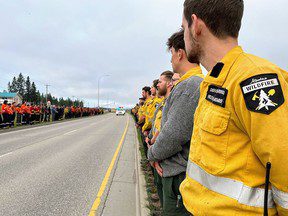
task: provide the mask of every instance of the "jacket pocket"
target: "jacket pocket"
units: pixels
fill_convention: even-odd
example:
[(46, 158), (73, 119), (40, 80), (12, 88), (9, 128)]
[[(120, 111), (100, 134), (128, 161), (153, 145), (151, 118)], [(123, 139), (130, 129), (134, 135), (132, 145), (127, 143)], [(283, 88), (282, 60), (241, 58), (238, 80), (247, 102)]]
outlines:
[(212, 107), (206, 110), (203, 116), (203, 120), (200, 127), (201, 139), (201, 162), (204, 167), (208, 171), (212, 174), (216, 174), (224, 170), (226, 162), (227, 149), (229, 134), (229, 130), (227, 130), (229, 122), (230, 116), (230, 112), (227, 110), (221, 109), (215, 109)]

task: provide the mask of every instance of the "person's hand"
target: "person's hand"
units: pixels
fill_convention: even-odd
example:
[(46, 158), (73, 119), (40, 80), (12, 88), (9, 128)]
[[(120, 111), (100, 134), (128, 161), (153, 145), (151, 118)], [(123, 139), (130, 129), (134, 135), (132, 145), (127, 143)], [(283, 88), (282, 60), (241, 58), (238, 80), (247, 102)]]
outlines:
[(155, 162), (151, 161), (150, 160), (150, 164), (154, 169), (155, 167)]
[(146, 136), (145, 141), (148, 145), (150, 140), (148, 137), (147, 138)]
[(154, 167), (159, 175), (162, 177), (163, 177), (163, 170), (159, 163), (157, 162), (155, 162), (154, 165)]

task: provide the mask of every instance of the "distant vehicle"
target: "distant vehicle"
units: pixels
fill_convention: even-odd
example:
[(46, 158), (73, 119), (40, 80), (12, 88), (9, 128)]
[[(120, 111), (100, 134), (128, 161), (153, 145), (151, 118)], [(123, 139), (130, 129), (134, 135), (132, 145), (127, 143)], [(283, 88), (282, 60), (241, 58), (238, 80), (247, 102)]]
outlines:
[(126, 112), (124, 108), (122, 107), (120, 107), (116, 109), (116, 115), (125, 115)]

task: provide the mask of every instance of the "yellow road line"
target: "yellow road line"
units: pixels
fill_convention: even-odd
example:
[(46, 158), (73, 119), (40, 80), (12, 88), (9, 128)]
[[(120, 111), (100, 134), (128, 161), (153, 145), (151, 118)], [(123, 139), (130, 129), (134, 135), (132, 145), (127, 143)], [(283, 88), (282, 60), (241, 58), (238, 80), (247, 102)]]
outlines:
[(126, 127), (123, 134), (121, 139), (115, 152), (111, 162), (103, 180), (97, 195), (97, 197), (93, 204), (89, 214), (89, 216), (95, 216), (98, 208), (101, 202), (101, 198), (104, 192), (110, 177), (112, 171), (116, 161), (117, 157), (122, 146), (124, 142), (124, 139), (128, 129), (129, 121), (129, 117), (127, 120)]

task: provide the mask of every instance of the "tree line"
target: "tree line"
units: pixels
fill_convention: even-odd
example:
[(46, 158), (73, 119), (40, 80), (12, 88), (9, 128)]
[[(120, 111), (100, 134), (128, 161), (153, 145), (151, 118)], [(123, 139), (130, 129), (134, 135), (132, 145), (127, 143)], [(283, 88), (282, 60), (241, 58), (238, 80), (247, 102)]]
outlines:
[[(45, 95), (38, 90), (36, 85), (35, 82), (31, 82), (30, 78), (28, 75), (25, 79), (21, 72), (17, 77), (13, 77), (12, 82), (8, 82), (8, 92), (18, 93), (22, 96), (23, 100), (23, 101), (28, 102), (39, 105), (41, 104), (45, 104), (46, 102), (46, 95)], [(52, 96), (49, 92), (47, 95), (47, 100), (51, 102), (51, 104), (55, 105), (64, 106), (73, 106), (71, 105), (78, 106), (82, 106), (83, 108), (83, 101), (78, 100), (78, 99), (73, 101), (73, 100), (69, 98), (65, 99), (63, 97), (59, 98)]]

